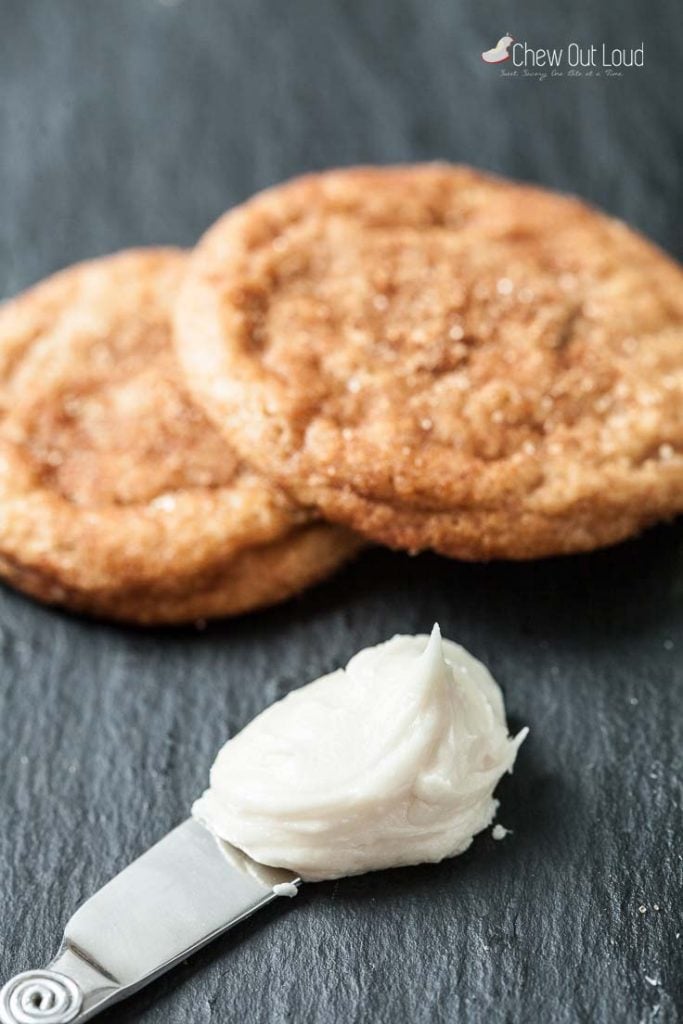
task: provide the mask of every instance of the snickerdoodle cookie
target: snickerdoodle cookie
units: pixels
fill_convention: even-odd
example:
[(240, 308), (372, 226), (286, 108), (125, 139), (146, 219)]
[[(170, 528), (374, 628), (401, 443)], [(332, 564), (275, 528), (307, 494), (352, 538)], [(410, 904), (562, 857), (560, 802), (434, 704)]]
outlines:
[(276, 488), (246, 468), (186, 393), (172, 352), (169, 310), (185, 265), (185, 255), (173, 250), (140, 250), (89, 262), (62, 272), (0, 308), (0, 576), (41, 600), (104, 616), (143, 623), (180, 621), (241, 612), (282, 599), (327, 574), (355, 549), (358, 542), (344, 530), (312, 521)]
[(192, 392), (245, 457), (325, 515), (387, 544), (413, 550), (428, 548), (465, 559), (524, 558), (593, 548), (620, 540), (659, 518), (683, 511), (683, 272), (674, 262), (628, 228), (573, 199), (450, 165), (346, 169), (302, 178), (264, 193), (226, 215), (208, 231), (195, 252), (175, 311), (178, 349)]

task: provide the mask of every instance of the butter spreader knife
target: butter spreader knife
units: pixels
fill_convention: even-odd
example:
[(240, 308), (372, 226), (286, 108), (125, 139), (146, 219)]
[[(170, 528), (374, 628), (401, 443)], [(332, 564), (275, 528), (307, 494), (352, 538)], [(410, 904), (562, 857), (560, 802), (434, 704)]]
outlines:
[(292, 895), (301, 880), (292, 872), (260, 866), (240, 852), (217, 841), (204, 826), (190, 818), (148, 850), (79, 907), (66, 925), (61, 947), (47, 968), (24, 971), (7, 982), (0, 992), (0, 1020), (5, 1024), (65, 1024), (83, 1022), (139, 989), (248, 916), (282, 895)]

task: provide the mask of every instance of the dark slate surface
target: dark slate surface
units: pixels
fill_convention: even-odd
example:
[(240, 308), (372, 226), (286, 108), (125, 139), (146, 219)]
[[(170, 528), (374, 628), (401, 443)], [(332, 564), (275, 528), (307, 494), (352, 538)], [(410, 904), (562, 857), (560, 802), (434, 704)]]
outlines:
[[(502, 822), (516, 833), (500, 844), (485, 835), (458, 861), (309, 887), (293, 903), (282, 901), (106, 1017), (111, 1022), (488, 1022), (678, 1022), (681, 992), (681, 683), (683, 632), (683, 532), (671, 525), (607, 553), (533, 565), (477, 567), (371, 551), (334, 580), (288, 606), (203, 630), (141, 632), (82, 621), (38, 607), (11, 592), (0, 592), (0, 921), (2, 977), (50, 958), (69, 915), (78, 902), (185, 816), (220, 743), (273, 699), (396, 631), (428, 630), (434, 621), (488, 663), (505, 688), (512, 723), (532, 726), (515, 775), (501, 786)], [(6, 295), (68, 262), (132, 244), (189, 243), (224, 208), (262, 186), (305, 169), (341, 163), (439, 157), (459, 159), (578, 192), (623, 216), (681, 257), (682, 57), (674, 0), (653, 3), (527, 2), (514, 16), (501, 0), (480, 4), (441, 0), (287, 0), (97, 0), (4, 0), (0, 6), (0, 287)], [(571, 40), (632, 46), (646, 41), (646, 68), (612, 79), (507, 80), (477, 57), (506, 31), (537, 46), (563, 46)]]

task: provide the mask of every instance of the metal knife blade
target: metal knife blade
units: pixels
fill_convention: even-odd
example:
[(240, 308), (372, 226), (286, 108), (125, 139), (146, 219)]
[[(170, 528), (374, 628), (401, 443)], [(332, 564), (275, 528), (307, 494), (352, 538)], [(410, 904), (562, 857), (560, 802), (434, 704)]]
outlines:
[(291, 872), (258, 865), (241, 852), (216, 840), (204, 826), (189, 818), (121, 872), (81, 906), (67, 923), (59, 952), (46, 969), (25, 971), (8, 981), (0, 993), (0, 1020), (5, 1024), (80, 1024), (114, 1003), (133, 993), (234, 925), (277, 898), (273, 886), (300, 886), (300, 880)]

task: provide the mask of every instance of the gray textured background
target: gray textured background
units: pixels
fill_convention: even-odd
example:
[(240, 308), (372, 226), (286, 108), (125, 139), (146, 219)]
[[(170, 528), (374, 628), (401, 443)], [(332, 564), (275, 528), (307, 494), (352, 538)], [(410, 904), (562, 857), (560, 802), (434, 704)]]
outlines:
[[(270, 701), (396, 631), (428, 630), (434, 620), (488, 663), (505, 688), (512, 724), (532, 726), (515, 775), (502, 785), (502, 822), (516, 833), (500, 844), (485, 835), (459, 860), (305, 888), (295, 902), (282, 901), (103, 1019), (112, 1022), (452, 1022), (677, 1022), (681, 998), (681, 647), (683, 643), (683, 533), (674, 524), (611, 551), (557, 562), (480, 567), (371, 551), (334, 580), (285, 607), (200, 631), (139, 632), (81, 621), (0, 591), (0, 976), (48, 960), (75, 905), (184, 816), (220, 743)], [(440, 157), (458, 159), (579, 192), (636, 225), (681, 257), (683, 138), (680, 17), (676, 3), (531, 2), (517, 5), (436, 0), (184, 0), (1, 0), (0, 5), (0, 290), (7, 295), (66, 263), (135, 243), (190, 243), (215, 216), (259, 187), (306, 169), (345, 163)], [(646, 67), (615, 79), (509, 80), (477, 57), (506, 31), (541, 47), (572, 41), (646, 46)]]

